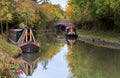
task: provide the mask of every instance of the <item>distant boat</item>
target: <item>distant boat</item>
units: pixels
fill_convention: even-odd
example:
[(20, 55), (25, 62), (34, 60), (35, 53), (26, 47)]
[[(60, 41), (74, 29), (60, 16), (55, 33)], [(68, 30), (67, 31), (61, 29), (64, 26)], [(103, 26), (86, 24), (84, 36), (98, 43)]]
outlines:
[(9, 30), (9, 37), (8, 38), (9, 42), (13, 43), (14, 44), (15, 44), (21, 48), (23, 52), (38, 52), (39, 50), (39, 46), (36, 40), (35, 35), (35, 31), (28, 27), (24, 27), (23, 29), (13, 29)]
[(68, 39), (77, 39), (78, 37), (78, 35), (77, 35), (75, 27), (71, 27), (73, 26), (69, 27), (66, 27), (65, 33), (65, 37)]

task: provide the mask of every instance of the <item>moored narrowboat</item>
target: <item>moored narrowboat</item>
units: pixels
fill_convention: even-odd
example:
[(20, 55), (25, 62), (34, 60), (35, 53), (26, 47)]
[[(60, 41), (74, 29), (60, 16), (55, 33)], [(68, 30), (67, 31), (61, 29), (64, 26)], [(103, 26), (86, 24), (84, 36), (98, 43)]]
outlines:
[(39, 46), (37, 42), (35, 37), (35, 33), (31, 28), (27, 27), (23, 28), (25, 29), (13, 29), (9, 31), (9, 41), (14, 44), (15, 44), (21, 48), (23, 52), (38, 52), (39, 50)]
[(69, 27), (66, 27), (65, 33), (65, 37), (68, 39), (74, 39), (78, 38), (78, 35), (77, 35), (75, 27), (71, 27), (73, 26)]

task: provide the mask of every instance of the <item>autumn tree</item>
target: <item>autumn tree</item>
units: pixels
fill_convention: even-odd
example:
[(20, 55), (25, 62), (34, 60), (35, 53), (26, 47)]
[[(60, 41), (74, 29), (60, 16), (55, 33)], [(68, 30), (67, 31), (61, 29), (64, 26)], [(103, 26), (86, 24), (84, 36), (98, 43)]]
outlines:
[(3, 35), (3, 26), (4, 28), (6, 24), (6, 28), (8, 31), (8, 22), (11, 22), (13, 18), (13, 16), (11, 12), (11, 8), (10, 10), (11, 6), (11, 3), (12, 5), (11, 1), (5, 0), (1, 0), (0, 3), (0, 16), (1, 28), (1, 32)]
[[(86, 28), (91, 29), (91, 26), (95, 26), (95, 28), (99, 28), (99, 26), (105, 30), (105, 29), (109, 30), (114, 29), (114, 22), (117, 22), (114, 19), (114, 15), (118, 13), (116, 13), (118, 10), (116, 9), (116, 11), (115, 13), (115, 7), (116, 8), (119, 8), (116, 6), (119, 6), (119, 1), (117, 0), (118, 1), (110, 0), (91, 0), (93, 1), (89, 0), (88, 1), (84, 0), (79, 0), (81, 1), (75, 0), (68, 0), (68, 5), (66, 10), (67, 16), (68, 14), (67, 18), (71, 19), (78, 24), (84, 24), (84, 26), (82, 27)], [(85, 27), (86, 25), (85, 24), (91, 25), (87, 27)]]
[(61, 11), (60, 5), (54, 5), (50, 3), (44, 3), (40, 5), (40, 9), (42, 9), (43, 13), (45, 13), (48, 18), (49, 22), (56, 21), (56, 20), (64, 18), (64, 14), (63, 16), (64, 11), (62, 9)]
[[(64, 12), (61, 9), (59, 5), (54, 5), (50, 3), (49, 4), (49, 0), (43, 0), (43, 3), (39, 4), (34, 1), (36, 0), (1, 0), (0, 3), (0, 15), (1, 29), (3, 29), (3, 22), (5, 26), (6, 25), (7, 25), (6, 29), (7, 27), (7, 30), (9, 25), (9, 28), (22, 28), (26, 25), (25, 20), (26, 22), (26, 18), (28, 21), (27, 22), (27, 26), (33, 27), (34, 28), (39, 27), (42, 31), (42, 27), (43, 28), (48, 24), (49, 24), (54, 21), (61, 18), (64, 18), (63, 15)], [(28, 19), (26, 17), (26, 13), (28, 17)], [(1, 30), (2, 32), (4, 31), (2, 30)]]

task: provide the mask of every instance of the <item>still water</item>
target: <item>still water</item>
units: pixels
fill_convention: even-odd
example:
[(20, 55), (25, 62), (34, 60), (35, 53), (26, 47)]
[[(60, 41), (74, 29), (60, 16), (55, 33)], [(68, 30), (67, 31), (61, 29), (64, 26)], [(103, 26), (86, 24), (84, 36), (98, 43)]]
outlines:
[(22, 55), (20, 63), (21, 68), (24, 72), (25, 73), (18, 76), (21, 78), (120, 78), (120, 57), (120, 50), (107, 48), (96, 46), (84, 42), (78, 41), (77, 40), (73, 46), (72, 46), (65, 44), (58, 43), (45, 38), (43, 43), (41, 43), (41, 50), (39, 53), (29, 54), (25, 55), (25, 54)]
[[(68, 78), (68, 77), (70, 74), (70, 69), (68, 67), (68, 63), (66, 59), (67, 51), (68, 53), (67, 45), (63, 45), (65, 46), (61, 47), (60, 51), (50, 59), (42, 60), (43, 61), (38, 61), (37, 66), (35, 70), (33, 69), (34, 72), (33, 72), (31, 76), (27, 76), (27, 78)], [(19, 78), (26, 78), (26, 75), (24, 74)]]

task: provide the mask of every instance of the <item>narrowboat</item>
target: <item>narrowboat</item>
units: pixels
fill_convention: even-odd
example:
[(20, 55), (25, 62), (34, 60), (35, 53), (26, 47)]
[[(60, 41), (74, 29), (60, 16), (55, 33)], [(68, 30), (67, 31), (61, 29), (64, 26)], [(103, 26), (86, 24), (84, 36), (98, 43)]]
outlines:
[(77, 35), (75, 27), (71, 26), (70, 27), (66, 27), (65, 33), (65, 37), (68, 39), (77, 39), (78, 37), (78, 35)]
[(15, 44), (21, 48), (23, 52), (38, 52), (39, 50), (39, 46), (36, 39), (35, 35), (35, 31), (33, 30), (29, 27), (25, 27), (22, 29), (11, 29), (9, 32), (9, 39), (8, 39), (11, 43)]

